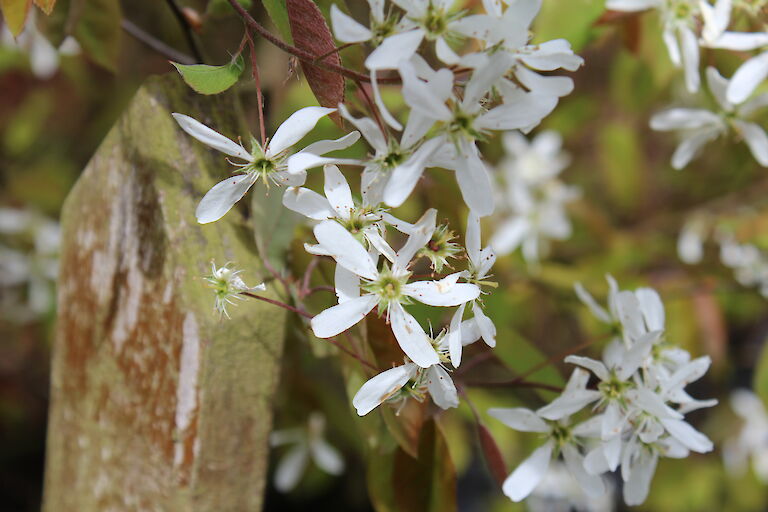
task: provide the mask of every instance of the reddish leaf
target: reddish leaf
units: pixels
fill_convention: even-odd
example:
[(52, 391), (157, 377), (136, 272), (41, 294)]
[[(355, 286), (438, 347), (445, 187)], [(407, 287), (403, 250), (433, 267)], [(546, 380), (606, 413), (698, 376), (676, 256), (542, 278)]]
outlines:
[(366, 319), (367, 338), (370, 347), (374, 354), (379, 367), (383, 369), (387, 369), (394, 366), (403, 364), (403, 353), (393, 333), (391, 328), (386, 322), (384, 317), (380, 317), (373, 315), (369, 315)]
[(420, 436), (417, 459), (400, 450), (396, 451), (394, 460), (392, 482), (397, 510), (427, 512), (451, 512), (457, 510), (456, 495), (456, 474), (443, 433), (433, 421), (426, 422)]
[(380, 407), (381, 414), (389, 432), (397, 442), (401, 449), (413, 457), (416, 457), (418, 453), (419, 441), (425, 419), (426, 403), (420, 403), (415, 400), (408, 400), (396, 416), (395, 411), (391, 406), (385, 404)]
[[(310, 0), (287, 0), (286, 4), (294, 45), (318, 57), (329, 53), (336, 47), (330, 30), (319, 8)], [(335, 108), (344, 100), (344, 80), (341, 75), (302, 61), (301, 64), (303, 72), (311, 89), (321, 106)], [(324, 62), (341, 65), (341, 59), (337, 52), (323, 58)], [(337, 112), (330, 116), (337, 124), (341, 124), (341, 119)]]
[(483, 424), (478, 424), (478, 432), (482, 451), (490, 472), (499, 485), (501, 487), (508, 475), (507, 469), (499, 448), (495, 440), (489, 430)]
[(637, 12), (616, 11), (610, 10), (606, 10), (594, 23), (595, 26), (615, 24), (621, 23), (626, 20), (631, 18), (635, 18), (641, 13)]

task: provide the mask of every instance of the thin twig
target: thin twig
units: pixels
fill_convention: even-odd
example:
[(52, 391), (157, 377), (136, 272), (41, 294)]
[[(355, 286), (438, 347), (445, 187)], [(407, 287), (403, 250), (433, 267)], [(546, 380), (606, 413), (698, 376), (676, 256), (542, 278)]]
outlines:
[(375, 371), (378, 371), (378, 368), (354, 352), (348, 349), (341, 344), (334, 338), (329, 338), (326, 340), (338, 348), (343, 352), (358, 361), (362, 364)]
[(319, 263), (319, 258), (313, 257), (309, 264), (308, 264), (304, 274), (299, 292), (299, 296), (303, 298), (304, 297), (309, 294), (310, 291), (309, 286), (313, 272)]
[(536, 365), (514, 379), (511, 381), (518, 382), (522, 382), (526, 378), (556, 361), (579, 351), (595, 342), (595, 340), (590, 340), (573, 347), (569, 348), (559, 353), (552, 356)]
[(339, 52), (345, 49), (360, 43), (346, 43), (339, 46), (315, 58), (315, 61), (321, 61), (329, 56)]
[(536, 388), (556, 392), (562, 392), (563, 388), (561, 387), (538, 382), (524, 381), (519, 381), (514, 379), (512, 380), (491, 382), (479, 381), (465, 381), (463, 385), (474, 387), (486, 387), (490, 388), (507, 387)]
[(273, 299), (261, 296), (248, 292), (240, 292), (240, 295), (246, 296), (252, 298), (266, 302), (293, 312), (302, 316), (309, 319), (313, 319), (313, 315), (305, 311), (300, 309)]
[(245, 36), (248, 42), (252, 69), (252, 75), (256, 86), (258, 109), (257, 108), (259, 123), (260, 137), (262, 148), (266, 147), (265, 118), (264, 120), (263, 97), (259, 72), (257, 63), (257, 59), (255, 45), (247, 28), (245, 31)]
[[(246, 9), (241, 6), (237, 0), (228, 0), (228, 1), (249, 27), (256, 31), (259, 35), (277, 47), (286, 52), (309, 64), (318, 66), (337, 73), (353, 80), (358, 80), (366, 82), (370, 82), (370, 78), (368, 75), (331, 63), (323, 61), (315, 62), (316, 56), (311, 53), (284, 42), (270, 32), (251, 16)], [(400, 77), (380, 78), (379, 83), (400, 83)]]
[(181, 9), (175, 0), (166, 0), (166, 2), (179, 22), (190, 49), (197, 62), (202, 63), (203, 61), (202, 54), (195, 40), (191, 25)]
[(194, 64), (196, 59), (168, 45), (145, 31), (126, 18), (121, 19), (121, 27), (129, 34), (139, 41), (143, 43), (165, 57), (175, 62), (182, 64)]
[(377, 106), (372, 100), (366, 90), (362, 82), (358, 80), (355, 80), (356, 85), (363, 96), (379, 128), (384, 136), (387, 137), (388, 132), (385, 125), (382, 120)]

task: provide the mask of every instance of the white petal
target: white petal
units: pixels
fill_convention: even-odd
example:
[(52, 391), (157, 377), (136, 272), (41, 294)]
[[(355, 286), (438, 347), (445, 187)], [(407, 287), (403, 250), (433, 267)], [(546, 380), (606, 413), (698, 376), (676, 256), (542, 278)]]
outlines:
[(634, 291), (640, 303), (640, 306), (646, 326), (649, 331), (663, 330), (665, 323), (665, 313), (663, 304), (658, 294), (654, 289), (648, 288), (641, 288)]
[(387, 151), (387, 143), (379, 127), (373, 119), (366, 117), (356, 118), (350, 114), (347, 108), (344, 104), (339, 104), (339, 111), (341, 116), (355, 126), (374, 149), (376, 151)]
[(436, 54), (439, 59), (444, 63), (450, 65), (458, 64), (460, 60), (459, 56), (453, 51), (444, 38), (438, 37), (436, 41)]
[(611, 323), (612, 319), (610, 315), (603, 307), (598, 304), (590, 293), (578, 282), (574, 284), (574, 290), (578, 297), (590, 310), (595, 317), (606, 323)]
[(324, 187), (325, 194), (328, 201), (332, 207), (341, 218), (346, 219), (350, 217), (351, 211), (355, 208), (350, 188), (344, 176), (336, 165), (327, 165), (323, 167), (325, 180)]
[(603, 496), (606, 491), (605, 486), (601, 477), (596, 475), (592, 475), (585, 471), (584, 466), (584, 458), (572, 444), (565, 444), (562, 448), (562, 454), (570, 474), (575, 478), (579, 485), (590, 498), (597, 498)]
[(342, 473), (344, 469), (344, 462), (338, 451), (323, 439), (316, 439), (308, 445), (313, 458), (318, 467), (322, 469), (326, 472), (332, 475), (338, 475)]
[(410, 363), (387, 370), (375, 376), (369, 380), (361, 387), (353, 398), (352, 403), (356, 409), (359, 416), (364, 416), (403, 387), (415, 374), (417, 370), (417, 366)]
[(693, 93), (697, 92), (700, 86), (699, 63), (699, 46), (697, 37), (692, 30), (686, 27), (680, 30), (680, 34), (682, 45), (682, 53), (686, 86), (689, 92)]
[(432, 346), (429, 338), (414, 317), (407, 313), (398, 302), (390, 305), (389, 316), (393, 332), (403, 352), (415, 363), (423, 368), (427, 368), (433, 365), (439, 364), (439, 356)]
[(428, 390), (435, 404), (440, 408), (445, 409), (458, 407), (459, 401), (456, 388), (448, 372), (439, 365), (434, 365), (427, 370), (427, 382)]
[(387, 125), (398, 131), (402, 131), (402, 126), (397, 119), (394, 118), (387, 108), (382, 98), (379, 86), (378, 86), (376, 70), (371, 70), (371, 86), (374, 96), (374, 101), (376, 106), (379, 110), (381, 116)]
[(345, 43), (353, 43), (367, 41), (372, 38), (372, 34), (370, 30), (343, 12), (333, 3), (330, 10), (331, 19), (334, 35), (336, 39)]
[(456, 169), (456, 177), (463, 198), (468, 207), (479, 216), (487, 216), (494, 212), (494, 198), (493, 187), (488, 169), (473, 149), (472, 154), (466, 155), (463, 169)]
[(202, 199), (199, 204), (196, 210), (196, 216), (199, 223), (204, 224), (210, 223), (220, 219), (240, 200), (254, 183), (255, 175), (251, 174), (245, 174), (230, 177), (220, 182), (210, 189)]
[(487, 345), (492, 348), (496, 346), (496, 342), (495, 338), (496, 334), (496, 330), (495, 326), (490, 318), (486, 316), (481, 307), (477, 306), (475, 302), (473, 306), (474, 319), (481, 336)]
[(334, 285), (339, 304), (346, 302), (346, 301), (360, 297), (360, 280), (358, 276), (340, 265), (336, 265), (334, 281)]
[(273, 157), (283, 152), (295, 144), (311, 131), (321, 118), (335, 111), (337, 109), (314, 106), (310, 106), (301, 109), (295, 112), (279, 126), (272, 138), (268, 142), (266, 152), (266, 157)]
[(599, 444), (592, 449), (584, 458), (583, 466), (587, 473), (594, 475), (599, 475), (611, 470), (609, 466), (603, 451), (603, 445)]
[(611, 10), (632, 12), (633, 11), (639, 11), (654, 8), (659, 6), (659, 0), (607, 0), (606, 4), (606, 8)]
[(768, 46), (768, 33), (752, 33), (730, 32), (725, 32), (708, 46), (714, 48), (727, 49), (739, 51), (749, 51)]
[(588, 404), (600, 399), (601, 395), (600, 391), (588, 390), (582, 390), (569, 393), (564, 393), (549, 404), (541, 408), (536, 411), (538, 415), (546, 419), (555, 420), (561, 419), (571, 415), (580, 410)]
[(532, 93), (526, 93), (511, 101), (507, 101), (502, 105), (496, 107), (477, 118), (475, 122), (476, 127), (497, 130), (509, 130), (529, 127), (537, 125), (540, 121), (552, 111), (557, 104), (557, 97)]
[(602, 416), (601, 435), (602, 439), (605, 440), (619, 437), (623, 428), (624, 422), (619, 405), (614, 401), (610, 401), (606, 407), (605, 411)]
[(518, 247), (529, 231), (530, 225), (529, 221), (521, 216), (512, 218), (501, 225), (490, 239), (490, 244), (496, 252), (501, 255), (505, 255), (511, 253)]
[(691, 425), (683, 420), (675, 419), (662, 419), (661, 421), (667, 431), (676, 439), (687, 448), (698, 453), (705, 453), (710, 451), (714, 448), (711, 440), (691, 426)]
[(384, 202), (389, 206), (396, 207), (402, 205), (414, 189), (425, 168), (426, 163), (434, 151), (440, 147), (441, 143), (440, 139), (431, 139), (418, 148), (406, 161), (399, 165), (393, 170), (389, 180), (384, 190)]
[(445, 279), (438, 281), (419, 281), (407, 284), (402, 289), (403, 293), (425, 304), (433, 306), (457, 306), (473, 300), (479, 296), (481, 290), (476, 285), (467, 283), (446, 284)]
[(297, 484), (305, 470), (308, 458), (308, 453), (306, 445), (302, 444), (292, 449), (281, 459), (276, 470), (274, 483), (276, 488), (281, 492), (286, 492), (292, 490)]
[(680, 48), (676, 34), (673, 30), (664, 30), (662, 34), (664, 42), (667, 48), (670, 59), (674, 65), (674, 66), (679, 67), (682, 62), (682, 58)]
[(405, 269), (411, 261), (416, 253), (428, 243), (436, 227), (436, 217), (437, 211), (434, 209), (428, 209), (414, 225), (413, 229), (405, 245), (397, 252), (394, 266), (400, 269)]
[(415, 53), (423, 38), (424, 33), (421, 29), (417, 29), (393, 35), (388, 37), (366, 58), (365, 65), (369, 70), (390, 69), (396, 69), (401, 60), (407, 60)]
[(466, 249), (469, 259), (473, 266), (477, 268), (480, 262), (481, 239), (480, 226), (480, 217), (470, 210), (468, 215), (466, 235), (465, 239)]
[(658, 457), (656, 453), (648, 453), (645, 449), (641, 449), (638, 459), (632, 468), (628, 479), (623, 488), (624, 499), (627, 505), (633, 506), (642, 504), (646, 499), (656, 467)]
[(173, 113), (173, 117), (184, 131), (199, 141), (225, 154), (249, 161), (253, 158), (243, 147), (233, 141), (192, 118), (183, 114)]
[(356, 298), (352, 298), (344, 302), (325, 310), (312, 318), (311, 323), (314, 334), (319, 338), (330, 338), (343, 332), (359, 322), (376, 306), (377, 301), (377, 297), (373, 295), (366, 295)]
[(550, 431), (550, 426), (533, 411), (525, 408), (492, 408), (487, 411), (489, 415), (497, 419), (509, 427), (518, 431), (527, 432), (534, 432), (545, 433)]
[(313, 143), (302, 149), (300, 152), (311, 153), (317, 155), (323, 155), (329, 152), (342, 150), (351, 146), (360, 139), (360, 132), (356, 131), (353, 131), (337, 139), (329, 140), (321, 140)]
[(465, 304), (458, 307), (451, 320), (449, 329), (446, 336), (449, 353), (452, 365), (456, 368), (460, 367), (463, 346), (462, 343), (462, 321), (465, 308)]
[(654, 332), (644, 334), (637, 338), (631, 348), (627, 350), (619, 364), (614, 369), (619, 380), (627, 380), (638, 370), (650, 353), (655, 343), (660, 337), (662, 331), (652, 331)]
[(550, 441), (533, 452), (533, 454), (520, 464), (510, 476), (505, 481), (502, 488), (503, 492), (507, 496), (513, 501), (518, 502), (526, 498), (541, 481), (544, 477), (550, 464), (553, 448), (553, 443)]
[(696, 133), (684, 139), (676, 149), (672, 157), (671, 166), (678, 170), (683, 168), (694, 158), (701, 148), (708, 142), (718, 137), (719, 131), (715, 129), (711, 130), (707, 130)]
[(292, 175), (297, 175), (304, 172), (308, 169), (331, 164), (350, 165), (359, 165), (363, 164), (360, 160), (325, 157), (316, 155), (312, 153), (304, 152), (299, 152), (289, 157), (287, 161), (287, 174)]
[(314, 233), (318, 241), (332, 256), (338, 263), (359, 276), (372, 280), (378, 276), (376, 265), (364, 248), (348, 231), (335, 221), (329, 220), (319, 223), (314, 229)]
[(711, 111), (702, 109), (672, 108), (653, 115), (650, 121), (650, 127), (655, 130), (660, 131), (691, 129), (699, 128), (703, 126), (716, 124), (720, 122), (719, 116)]
[(734, 124), (738, 127), (754, 158), (762, 167), (768, 167), (768, 136), (762, 127), (754, 123), (734, 120)]
[(336, 213), (331, 207), (326, 198), (311, 190), (301, 187), (288, 187), (284, 193), (282, 202), (285, 207), (314, 220), (323, 220), (336, 217)]
[(768, 75), (768, 52), (764, 52), (744, 62), (738, 69), (731, 79), (727, 93), (727, 97), (730, 102), (734, 104), (739, 104), (743, 102), (753, 93), (757, 86), (765, 80)]
[(597, 376), (600, 380), (605, 381), (609, 379), (610, 377), (608, 370), (602, 362), (586, 357), (581, 356), (569, 355), (564, 360), (566, 363), (575, 364), (588, 369)]

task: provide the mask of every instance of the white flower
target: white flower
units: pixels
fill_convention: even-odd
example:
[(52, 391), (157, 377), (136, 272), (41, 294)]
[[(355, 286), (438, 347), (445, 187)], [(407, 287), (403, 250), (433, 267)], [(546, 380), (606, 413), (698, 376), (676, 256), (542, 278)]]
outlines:
[(206, 280), (214, 291), (215, 295), (215, 301), (214, 308), (220, 315), (230, 317), (225, 307), (229, 304), (235, 305), (234, 299), (243, 300), (241, 292), (253, 292), (266, 290), (266, 285), (262, 283), (253, 287), (247, 286), (240, 276), (243, 270), (233, 270), (228, 263), (221, 267), (217, 267), (214, 261), (211, 261), (211, 274), (205, 277)]
[(435, 364), (427, 368), (422, 368), (415, 364), (407, 361), (404, 365), (398, 366), (380, 373), (364, 383), (353, 398), (353, 404), (359, 416), (364, 416), (382, 403), (398, 404), (402, 407), (407, 399), (412, 398), (420, 402), (429, 394), (436, 405), (443, 409), (458, 407), (459, 402), (456, 388), (449, 374), (441, 364)]
[(364, 206), (376, 206), (385, 201), (385, 189), (391, 206), (399, 206), (410, 194), (424, 170), (428, 166), (430, 157), (439, 149), (439, 141), (422, 142), (423, 133), (417, 133), (416, 117), (410, 118), (399, 143), (390, 135), (384, 134), (376, 123), (368, 117), (356, 118), (350, 114), (344, 105), (340, 105), (339, 110), (342, 116), (358, 129), (374, 151), (365, 164), (361, 180), (361, 189)]
[(730, 129), (743, 138), (757, 162), (764, 167), (768, 167), (768, 137), (762, 127), (747, 119), (757, 110), (768, 105), (768, 94), (761, 94), (749, 101), (742, 103), (759, 83), (754, 83), (746, 96), (738, 103), (732, 103), (727, 97), (726, 92), (732, 83), (720, 75), (716, 69), (709, 67), (707, 71), (707, 83), (719, 106), (719, 111), (715, 112), (705, 109), (673, 108), (654, 115), (651, 119), (650, 125), (654, 130), (665, 131), (679, 131), (684, 138), (673, 154), (672, 165), (675, 169), (682, 169), (692, 160), (704, 145), (719, 137)]
[(304, 170), (310, 167), (338, 161), (330, 159), (324, 159), (318, 155), (348, 147), (359, 139), (359, 132), (354, 132), (334, 141), (319, 141), (305, 148), (293, 156), (298, 158), (290, 171), (287, 159), (290, 149), (310, 131), (321, 118), (337, 110), (323, 107), (306, 107), (295, 112), (277, 129), (274, 135), (263, 148), (255, 139), (251, 140), (252, 148), (250, 153), (242, 146), (190, 117), (182, 114), (174, 113), (173, 117), (184, 131), (199, 141), (227, 155), (244, 161), (244, 163), (233, 163), (242, 173), (223, 180), (206, 193), (198, 206), (196, 213), (198, 221), (202, 224), (213, 222), (221, 218), (241, 199), (254, 183), (260, 179), (267, 185), (272, 182), (278, 185), (298, 186), (303, 184), (306, 178)]
[(459, 283), (460, 273), (451, 274), (439, 281), (423, 281), (409, 282), (411, 272), (407, 269), (413, 257), (429, 240), (435, 228), (436, 210), (429, 210), (415, 226), (405, 245), (396, 253), (391, 269), (385, 263), (378, 269), (378, 257), (373, 256), (345, 229), (336, 221), (323, 221), (314, 228), (314, 233), (323, 252), (337, 261), (336, 288), (339, 304), (323, 311), (312, 319), (311, 324), (315, 335), (321, 338), (328, 338), (336, 335), (355, 325), (377, 306), (380, 313), (386, 313), (396, 339), (407, 356), (417, 365), (426, 368), (439, 363), (439, 357), (429, 338), (413, 316), (406, 312), (403, 306), (413, 299), (428, 305), (445, 307), (461, 305), (476, 298), (481, 291), (475, 284)]
[(685, 74), (685, 81), (688, 91), (692, 93), (697, 92), (700, 86), (699, 67), (699, 42), (695, 31), (700, 13), (699, 0), (607, 0), (606, 7), (611, 10), (633, 12), (649, 9), (657, 9), (661, 15), (663, 26), (662, 36), (667, 48), (670, 59), (676, 67), (683, 67)]
[[(563, 39), (549, 41), (538, 44), (529, 44), (531, 36), (530, 26), (541, 7), (542, 0), (523, 0), (525, 1), (507, 2), (508, 6), (502, 11), (500, 2), (494, 5), (486, 5), (487, 14), (468, 16), (456, 23), (464, 33), (483, 41), (484, 52), (465, 55), (461, 63), (482, 72), (491, 73), (498, 76), (493, 85), (503, 97), (510, 92), (514, 95), (520, 88), (518, 84), (522, 84), (527, 90), (557, 98), (569, 94), (573, 89), (573, 81), (569, 77), (542, 75), (535, 71), (544, 71), (549, 72), (560, 69), (575, 71), (583, 64), (583, 59), (573, 53), (569, 43)], [(487, 70), (487, 66), (502, 66), (501, 72)], [(502, 58), (488, 58), (495, 53), (503, 54)]]
[(503, 139), (507, 157), (500, 165), (506, 185), (506, 193), (502, 195), (503, 209), (511, 213), (498, 227), (490, 243), (499, 254), (509, 254), (521, 245), (523, 255), (528, 262), (535, 262), (546, 252), (549, 239), (563, 240), (571, 235), (571, 225), (564, 205), (578, 196), (578, 190), (562, 183), (556, 176), (568, 165), (569, 156), (561, 150), (561, 137), (556, 132), (544, 131), (530, 142), (521, 134), (514, 132), (505, 133)]
[(703, 259), (704, 251), (704, 241), (708, 227), (707, 223), (703, 217), (699, 216), (695, 216), (686, 221), (678, 237), (677, 250), (678, 256), (684, 263), (691, 264), (699, 263)]
[(564, 512), (568, 511), (583, 512), (612, 512), (616, 509), (615, 504), (615, 487), (610, 480), (604, 481), (607, 491), (604, 495), (597, 497), (591, 497), (586, 494), (572, 475), (564, 463), (554, 460), (550, 465), (542, 480), (525, 501), (528, 512)]
[(737, 281), (742, 285), (747, 287), (756, 286), (764, 297), (768, 297), (768, 258), (754, 245), (747, 243), (738, 243), (730, 233), (719, 233), (717, 237), (720, 245), (720, 256), (722, 263), (733, 270)]
[(768, 46), (768, 33), (747, 33), (727, 31), (730, 20), (732, 0), (717, 0), (714, 6), (704, 0), (700, 0), (700, 11), (704, 23), (700, 42), (702, 47), (747, 51), (753, 50), (763, 46)]
[[(605, 487), (601, 476), (590, 474), (584, 470), (584, 458), (579, 448), (581, 442), (580, 438), (587, 434), (589, 425), (581, 424), (574, 427), (570, 425), (568, 418), (564, 417), (558, 421), (549, 421), (536, 412), (523, 408), (494, 408), (488, 410), (488, 414), (501, 421), (509, 427), (519, 431), (540, 433), (546, 440), (545, 444), (537, 449), (510, 474), (503, 484), (502, 489), (505, 495), (515, 502), (523, 500), (537, 487), (544, 478), (552, 460), (562, 455), (567, 469), (588, 496), (599, 497), (605, 493)], [(574, 380), (573, 376), (566, 389), (568, 390)]]
[(761, 482), (768, 483), (768, 416), (761, 398), (748, 389), (738, 389), (731, 393), (730, 401), (732, 409), (744, 422), (739, 433), (727, 441), (722, 452), (727, 470), (737, 476), (742, 475), (746, 468), (747, 462), (751, 457), (753, 470)]
[(279, 492), (287, 492), (295, 488), (306, 469), (310, 457), (320, 469), (334, 476), (339, 475), (344, 471), (344, 461), (339, 452), (324, 439), (326, 419), (321, 413), (313, 412), (310, 417), (306, 428), (297, 428), (273, 431), (270, 435), (270, 446), (276, 447), (288, 444), (295, 445), (278, 461), (274, 479), (275, 486)]
[[(484, 312), (481, 304), (477, 299), (470, 302), (474, 316), (468, 320), (462, 321), (465, 305), (459, 306), (452, 319), (450, 329), (446, 338), (451, 361), (454, 367), (458, 367), (461, 362), (462, 350), (463, 346), (482, 338), (489, 347), (496, 347), (496, 328), (492, 320)], [(497, 284), (489, 281), (490, 271), (496, 260), (496, 255), (490, 245), (481, 249), (480, 217), (470, 211), (468, 216), (466, 238), (466, 249), (469, 262), (469, 270), (464, 273), (469, 281), (480, 286), (485, 285), (493, 286)]]

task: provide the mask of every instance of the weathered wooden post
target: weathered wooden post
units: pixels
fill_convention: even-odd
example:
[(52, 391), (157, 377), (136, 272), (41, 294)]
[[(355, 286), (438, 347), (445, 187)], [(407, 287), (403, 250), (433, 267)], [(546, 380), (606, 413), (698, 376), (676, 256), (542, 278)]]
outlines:
[(271, 419), (272, 399), (277, 380), (284, 333), (284, 311), (254, 300), (231, 309), (232, 319), (223, 321), (212, 311), (213, 297), (201, 277), (210, 271), (209, 259), (237, 261), (254, 283), (261, 277), (251, 233), (236, 210), (214, 225), (198, 226), (193, 215), (197, 201), (230, 168), (220, 154), (209, 150), (181, 132), (169, 113), (183, 111), (233, 137), (240, 133), (238, 104), (231, 93), (208, 98), (190, 92), (177, 76), (150, 79), (108, 135), (70, 195), (63, 211), (63, 239), (57, 331), (53, 359), (44, 502), (46, 512), (124, 511), (245, 511), (261, 509)]

